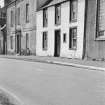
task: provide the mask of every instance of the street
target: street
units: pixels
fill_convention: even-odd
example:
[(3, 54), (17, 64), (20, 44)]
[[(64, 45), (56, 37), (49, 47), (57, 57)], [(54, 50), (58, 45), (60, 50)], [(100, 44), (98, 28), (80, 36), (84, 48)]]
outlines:
[(90, 70), (78, 68), (67, 66), (51, 64), (35, 62), (32, 62), (6, 59), (0, 58), (0, 86), (6, 89), (11, 92), (19, 98), (24, 104), (25, 105), (105, 105), (105, 72), (103, 71)]

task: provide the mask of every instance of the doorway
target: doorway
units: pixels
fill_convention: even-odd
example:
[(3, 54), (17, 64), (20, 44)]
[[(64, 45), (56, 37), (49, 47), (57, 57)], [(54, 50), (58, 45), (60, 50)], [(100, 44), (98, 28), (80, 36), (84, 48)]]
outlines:
[(16, 45), (17, 49), (17, 53), (20, 53), (21, 51), (21, 36), (19, 35), (18, 34), (16, 39), (17, 41), (17, 47)]
[(60, 55), (60, 30), (55, 30), (55, 42), (54, 55), (55, 57), (59, 57)]

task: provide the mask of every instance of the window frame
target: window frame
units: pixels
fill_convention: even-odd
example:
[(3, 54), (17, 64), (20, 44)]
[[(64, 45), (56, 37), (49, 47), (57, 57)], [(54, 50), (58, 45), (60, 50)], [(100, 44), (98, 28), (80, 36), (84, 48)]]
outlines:
[(43, 11), (43, 27), (47, 27), (48, 25), (48, 8), (44, 8)]
[[(77, 50), (77, 27), (78, 26), (69, 28), (69, 49), (72, 50)], [(76, 35), (74, 36), (76, 36), (75, 38), (71, 31), (74, 29), (76, 29)], [(76, 46), (74, 46), (74, 39), (76, 42)]]

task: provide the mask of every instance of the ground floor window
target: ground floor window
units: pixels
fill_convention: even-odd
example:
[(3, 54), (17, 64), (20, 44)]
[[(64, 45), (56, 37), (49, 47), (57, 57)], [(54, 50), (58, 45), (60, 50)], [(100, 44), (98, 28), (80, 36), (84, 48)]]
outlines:
[(77, 49), (77, 27), (73, 27), (75, 28), (70, 28), (69, 37), (69, 48), (75, 50)]
[(43, 44), (42, 42), (43, 50), (47, 50), (48, 45), (47, 47), (48, 37), (48, 32), (43, 32), (43, 36), (42, 40)]
[(29, 35), (30, 34), (26, 33), (26, 49), (29, 48)]
[(11, 49), (13, 49), (13, 36), (10, 36), (10, 37)]

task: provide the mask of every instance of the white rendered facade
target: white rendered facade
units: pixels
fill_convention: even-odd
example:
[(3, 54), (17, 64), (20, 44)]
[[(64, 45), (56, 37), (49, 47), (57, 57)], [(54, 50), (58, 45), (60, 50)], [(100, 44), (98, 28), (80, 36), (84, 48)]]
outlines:
[[(47, 7), (48, 11), (48, 25), (47, 27), (43, 27), (43, 11), (42, 9), (37, 12), (37, 24), (36, 41), (36, 55), (41, 56), (54, 56), (55, 50), (55, 30), (60, 30), (60, 55), (58, 56), (62, 57), (73, 58), (77, 58), (82, 59), (83, 55), (84, 38), (84, 32), (85, 24), (84, 26), (85, 18), (85, 0), (78, 0), (78, 4), (77, 21), (75, 22), (70, 22), (70, 1), (68, 1), (61, 3), (61, 24), (57, 26), (55, 24), (55, 5)], [(69, 46), (69, 32), (70, 28), (74, 28), (72, 27), (77, 27), (77, 46), (76, 50), (70, 49)], [(48, 39), (47, 44), (48, 42), (47, 50), (43, 50), (42, 45), (43, 47), (42, 36), (43, 32), (47, 32), (48, 34)], [(64, 44), (63, 39), (63, 35), (66, 34), (66, 41)]]

